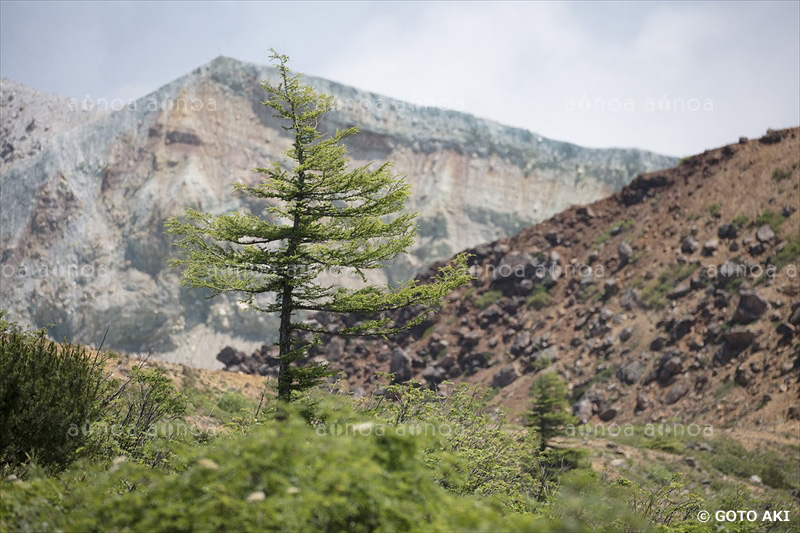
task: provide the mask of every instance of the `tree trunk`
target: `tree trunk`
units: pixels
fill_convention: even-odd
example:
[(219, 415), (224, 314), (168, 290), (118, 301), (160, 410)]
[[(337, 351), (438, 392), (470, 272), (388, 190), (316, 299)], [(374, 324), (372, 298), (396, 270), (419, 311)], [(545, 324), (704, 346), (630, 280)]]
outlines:
[(278, 398), (283, 401), (289, 402), (291, 398), (292, 387), (291, 362), (288, 358), (288, 355), (291, 350), (291, 316), (292, 312), (291, 299), (291, 286), (287, 284), (283, 287), (279, 332), (279, 353), (280, 363), (278, 381)]

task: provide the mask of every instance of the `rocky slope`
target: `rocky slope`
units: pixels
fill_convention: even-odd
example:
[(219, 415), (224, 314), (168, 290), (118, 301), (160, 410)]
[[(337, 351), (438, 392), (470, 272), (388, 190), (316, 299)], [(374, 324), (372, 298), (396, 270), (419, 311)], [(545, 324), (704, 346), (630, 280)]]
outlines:
[[(473, 284), (450, 295), (442, 312), (415, 330), (386, 342), (330, 338), (312, 350), (311, 357), (327, 360), (346, 374), (345, 382), (356, 395), (374, 391), (383, 385), (378, 372), (393, 372), (399, 382), (415, 378), (433, 388), (446, 379), (472, 382), (496, 388), (495, 400), (519, 414), (529, 407), (531, 381), (542, 371), (557, 371), (569, 382), (576, 415), (583, 422), (670, 422), (764, 430), (797, 442), (800, 425), (800, 271), (800, 128), (775, 132), (688, 158), (674, 169), (641, 175), (617, 194), (589, 205), (572, 207), (514, 236), (470, 249), (475, 277)], [(276, 370), (273, 350), (266, 348), (248, 356), (229, 347), (218, 356), (232, 370), (270, 374)], [(334, 328), (342, 322), (323, 314), (315, 319)]]
[[(199, 365), (216, 364), (206, 352), (234, 342), (247, 348), (269, 339), (274, 328), (269, 319), (239, 308), (229, 298), (205, 299), (202, 291), (180, 289), (176, 272), (165, 265), (175, 251), (163, 233), (163, 221), (190, 206), (215, 213), (254, 206), (231, 194), (231, 184), (257, 180), (251, 169), (279, 159), (290, 143), (272, 113), (259, 102), (266, 98), (257, 81), (275, 79), (272, 69), (221, 57), (139, 100), (99, 102), (89, 111), (85, 103), (45, 95), (3, 80), (2, 97), (3, 164), (0, 176), (0, 256), (3, 289), (0, 304), (14, 320), (39, 326), (52, 324), (51, 335), (87, 344), (98, 343), (109, 324), (107, 347), (135, 352), (154, 350), (167, 358)], [(379, 277), (390, 281), (406, 277), (455, 251), (513, 233), (577, 202), (587, 202), (615, 192), (639, 173), (673, 165), (674, 159), (635, 150), (593, 150), (559, 142), (460, 113), (414, 106), (316, 78), (307, 78), (309, 84), (336, 97), (340, 107), (323, 126), (330, 129), (358, 125), (364, 132), (350, 140), (349, 148), (354, 164), (388, 160), (414, 185), (409, 208), (420, 212), (419, 240), (412, 253), (390, 265)]]

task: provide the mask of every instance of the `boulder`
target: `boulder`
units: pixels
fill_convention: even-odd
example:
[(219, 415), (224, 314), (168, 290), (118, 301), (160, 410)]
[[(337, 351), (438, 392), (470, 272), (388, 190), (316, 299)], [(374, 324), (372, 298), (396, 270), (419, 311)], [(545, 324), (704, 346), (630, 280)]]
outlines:
[(720, 239), (737, 239), (738, 233), (736, 226), (729, 224), (722, 224), (718, 229), (717, 234)]
[(677, 383), (670, 389), (665, 398), (665, 404), (671, 405), (675, 403), (685, 396), (689, 391), (688, 387), (683, 383)]
[(500, 369), (493, 377), (492, 384), (492, 388), (501, 388), (507, 386), (515, 381), (519, 375), (515, 367), (509, 364)]
[(618, 372), (618, 378), (624, 383), (631, 385), (639, 381), (643, 375), (646, 369), (645, 365), (638, 361), (631, 361), (621, 366)]
[(612, 407), (613, 408), (608, 408), (603, 411), (599, 415), (600, 419), (605, 422), (609, 421), (615, 418), (618, 414), (618, 410)]
[(691, 254), (695, 252), (699, 248), (699, 244), (693, 236), (688, 236), (683, 239), (681, 246), (681, 251), (685, 254)]
[(667, 296), (670, 299), (678, 299), (683, 297), (689, 294), (692, 290), (690, 285), (685, 283), (677, 286), (668, 293)]
[(640, 392), (637, 394), (636, 401), (635, 412), (640, 412), (647, 409), (651, 406), (651, 402), (648, 396), (644, 392)]
[(729, 330), (724, 332), (722, 336), (727, 345), (736, 351), (740, 351), (750, 346), (756, 337), (755, 333), (743, 327), (734, 327)]
[(591, 418), (593, 414), (592, 402), (585, 398), (581, 398), (573, 407), (573, 413), (581, 424), (586, 424)]
[(235, 349), (229, 346), (226, 346), (217, 354), (216, 359), (224, 364), (226, 367), (235, 365), (239, 365), (247, 356), (246, 354)]
[(390, 373), (394, 374), (394, 383), (402, 383), (411, 379), (412, 375), (412, 359), (402, 348), (397, 347), (392, 350), (390, 362)]
[(769, 307), (768, 301), (754, 291), (744, 290), (740, 292), (740, 300), (732, 320), (738, 323), (746, 324), (758, 319), (765, 314)]
[(618, 244), (617, 251), (620, 259), (622, 263), (627, 263), (627, 262), (633, 254), (633, 250), (630, 244), (624, 241), (623, 241)]
[(772, 241), (776, 236), (773, 230), (768, 224), (763, 224), (765, 225), (760, 226), (756, 233), (757, 240), (763, 243), (768, 243)]

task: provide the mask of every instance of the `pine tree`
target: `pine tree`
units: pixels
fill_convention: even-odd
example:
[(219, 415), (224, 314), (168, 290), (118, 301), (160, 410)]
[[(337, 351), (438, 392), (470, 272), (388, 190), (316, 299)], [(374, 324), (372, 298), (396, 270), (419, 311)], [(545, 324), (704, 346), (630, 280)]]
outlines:
[(551, 438), (560, 434), (566, 425), (575, 422), (575, 418), (568, 412), (569, 406), (567, 385), (558, 374), (550, 372), (537, 377), (532, 384), (533, 407), (528, 414), (528, 423), (538, 435), (540, 440), (540, 451), (544, 452)]
[[(344, 335), (387, 335), (418, 325), (439, 305), (444, 295), (469, 281), (465, 257), (461, 254), (425, 284), (413, 279), (394, 287), (369, 285), (364, 271), (381, 268), (387, 261), (404, 252), (415, 241), (415, 214), (401, 212), (411, 191), (404, 178), (393, 175), (389, 163), (348, 168), (344, 140), (358, 131), (355, 127), (329, 134), (320, 130), (321, 119), (334, 108), (335, 100), (304, 85), (287, 67), (288, 57), (271, 51), (280, 80), (276, 87), (265, 81), (260, 84), (271, 97), (262, 104), (269, 106), (284, 123), (283, 127), (293, 138), (293, 144), (284, 154), (288, 160), (254, 170), (264, 176), (257, 185), (234, 184), (234, 191), (268, 202), (261, 215), (242, 211), (215, 216), (187, 208), (182, 221), (173, 217), (167, 224), (169, 234), (182, 236), (177, 243), (184, 256), (171, 262), (182, 268), (182, 282), (185, 286), (210, 288), (213, 295), (231, 291), (240, 293), (242, 302), (259, 311), (278, 314), (280, 320), (278, 345), (280, 362), (277, 396), (290, 402), (293, 392), (309, 388), (331, 372), (324, 366), (297, 367), (296, 361), (304, 356), (307, 348), (297, 343), (297, 333), (330, 334), (327, 328), (302, 322), (296, 316), (300, 312), (360, 313), (372, 317), (335, 334)], [(320, 282), (322, 273), (356, 273), (365, 284), (357, 290)], [(385, 312), (420, 304), (424, 311), (404, 324), (392, 322)], [(266, 303), (262, 295), (273, 295)]]

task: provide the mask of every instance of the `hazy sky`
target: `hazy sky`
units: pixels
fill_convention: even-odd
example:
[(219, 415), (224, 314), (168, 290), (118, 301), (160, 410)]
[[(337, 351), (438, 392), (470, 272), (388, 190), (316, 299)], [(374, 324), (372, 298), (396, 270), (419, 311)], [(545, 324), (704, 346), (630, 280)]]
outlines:
[(291, 56), (293, 69), (409, 101), (454, 108), (554, 138), (592, 147), (639, 147), (679, 157), (738, 140), (739, 135), (758, 136), (768, 129), (800, 125), (800, 2), (534, 2), (530, 3), (314, 2), (274, 3), (242, 2), (1, 2), (0, 7), (0, 74), (40, 89), (78, 98), (130, 98), (144, 95), (220, 55), (266, 64), (270, 46)]

